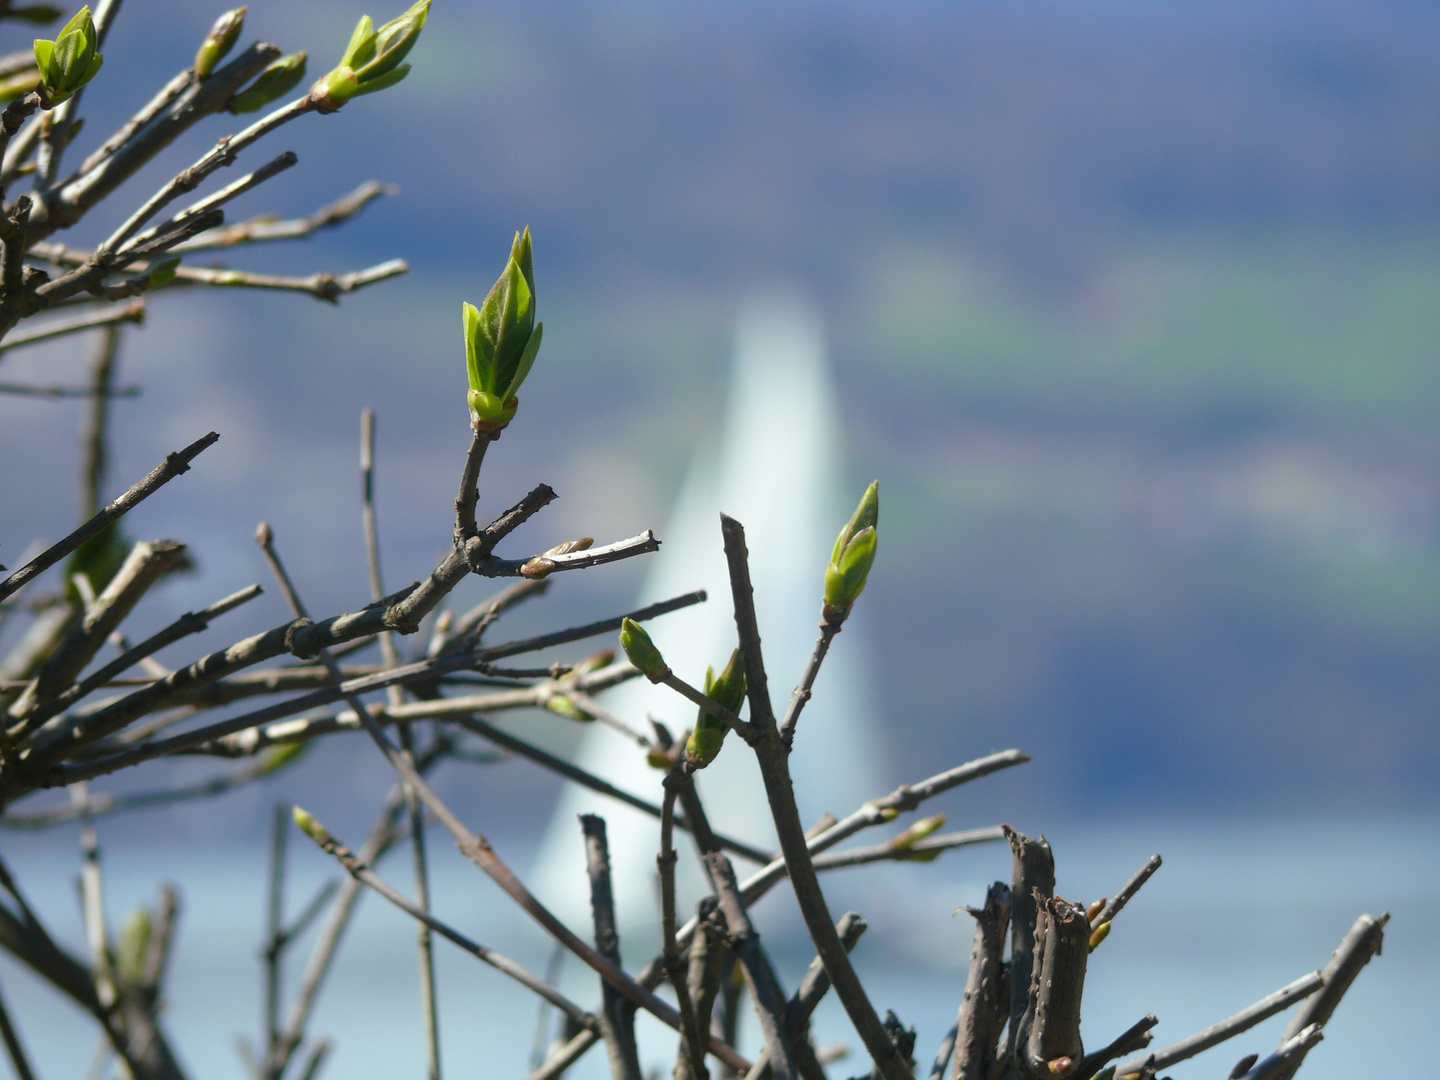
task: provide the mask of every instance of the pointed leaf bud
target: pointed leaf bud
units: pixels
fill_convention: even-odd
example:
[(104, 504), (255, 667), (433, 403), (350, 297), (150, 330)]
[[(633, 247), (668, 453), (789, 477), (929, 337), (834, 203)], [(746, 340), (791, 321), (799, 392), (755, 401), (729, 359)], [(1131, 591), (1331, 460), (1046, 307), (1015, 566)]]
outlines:
[(946, 822), (946, 814), (940, 814), (924, 818), (916, 822), (891, 840), (888, 846), (898, 850), (908, 849), (912, 847), (919, 841), (924, 839), (939, 830)]
[(614, 649), (604, 649), (582, 660), (574, 666), (569, 674), (570, 679), (589, 674), (613, 664), (616, 656)]
[[(736, 648), (725, 668), (717, 679), (713, 667), (707, 669), (703, 691), (711, 699), (733, 713), (738, 713), (744, 702), (747, 688), (743, 653)], [(702, 708), (698, 710), (697, 721), (686, 743), (686, 758), (695, 768), (703, 768), (715, 759), (722, 747), (728, 728), (724, 723)]]
[(1093, 923), (1095, 919), (1105, 908), (1108, 898), (1102, 897), (1091, 904), (1087, 909), (1087, 920)]
[(293, 808), (292, 815), (295, 824), (304, 832), (314, 840), (321, 842), (328, 838), (328, 832), (310, 813), (297, 805)]
[(294, 763), (304, 756), (313, 743), (307, 742), (283, 743), (266, 751), (263, 757), (262, 774), (268, 776)]
[(578, 539), (560, 544), (529, 560), (520, 569), (520, 574), (528, 579), (544, 579), (558, 565), (549, 557), (587, 550), (595, 543), (593, 537), (583, 537)]
[(528, 228), (517, 234), (506, 267), (479, 308), (467, 303), (462, 307), (469, 381), (468, 399), (472, 427), (479, 431), (499, 432), (511, 421), (519, 404), (516, 395), (533, 365), (542, 339), (543, 325), (535, 322), (536, 310), (531, 237)]
[(630, 662), (653, 683), (660, 683), (670, 672), (660, 652), (642, 626), (630, 618), (625, 618), (622, 623), (620, 642)]
[(242, 31), (248, 7), (241, 7), (222, 14), (216, 21), (198, 49), (193, 69), (197, 78), (203, 80), (211, 74), (225, 56), (232, 50)]
[(283, 57), (266, 67), (247, 88), (235, 94), (226, 105), (226, 110), (235, 115), (256, 112), (292, 91), (304, 77), (307, 66), (307, 52), (300, 52)]
[(182, 259), (178, 256), (174, 256), (157, 261), (148, 269), (146, 276), (146, 289), (159, 288), (172, 282), (176, 276)]
[(83, 7), (62, 29), (54, 41), (35, 39), (33, 48), (41, 78), (41, 91), (47, 108), (52, 108), (65, 100), (91, 80), (100, 69), (104, 58), (97, 52), (98, 36), (88, 5)]
[(1108, 937), (1112, 927), (1112, 923), (1108, 921), (1101, 924), (1093, 930), (1089, 940), (1089, 949), (1093, 951)]
[(402, 14), (376, 29), (368, 15), (361, 18), (338, 66), (315, 84), (310, 93), (321, 112), (331, 112), (341, 107), (352, 98), (384, 89), (401, 81), (410, 70), (410, 65), (402, 62), (423, 30), (432, 0), (420, 0)]
[(562, 694), (554, 694), (545, 700), (545, 708), (565, 718), (581, 722), (592, 722), (595, 718), (583, 711), (569, 698)]
[(878, 480), (867, 488), (852, 517), (839, 534), (825, 575), (824, 618), (834, 626), (842, 623), (865, 586), (875, 555), (878, 521)]

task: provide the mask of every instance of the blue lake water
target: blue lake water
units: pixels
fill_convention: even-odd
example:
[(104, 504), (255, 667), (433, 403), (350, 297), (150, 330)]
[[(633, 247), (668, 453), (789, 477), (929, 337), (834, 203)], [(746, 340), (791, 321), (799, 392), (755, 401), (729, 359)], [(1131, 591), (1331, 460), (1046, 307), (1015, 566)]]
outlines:
[[(1156, 1045), (1163, 1045), (1225, 1016), (1325, 962), (1357, 914), (1391, 912), (1384, 953), (1363, 972), (1301, 1074), (1313, 1080), (1371, 1075), (1380, 1031), (1421, 1027), (1440, 1014), (1440, 993), (1429, 976), (1440, 961), (1440, 820), (1418, 818), (1061, 824), (1047, 833), (1056, 851), (1060, 894), (1081, 902), (1112, 892), (1155, 850), (1166, 864), (1118, 919), (1111, 937), (1092, 957), (1084, 1010), (1088, 1041), (1098, 1046), (1148, 1011), (1160, 1016)], [(264, 851), (257, 847), (147, 846), (131, 842), (106, 848), (107, 903), (114, 922), (167, 878), (179, 885), (186, 905), (168, 987), (167, 1027), (192, 1076), (238, 1080), (245, 1075), (233, 1043), (258, 1029)], [(875, 1001), (918, 1029), (917, 1055), (926, 1063), (958, 1007), (973, 926), (956, 907), (979, 902), (987, 882), (1009, 874), (1008, 850), (994, 845), (950, 853), (932, 865), (853, 869), (828, 878), (832, 908), (861, 910), (873, 927), (854, 956)], [(311, 1029), (335, 1041), (323, 1077), (391, 1077), (423, 1074), (413, 925), (373, 894), (365, 898)], [(437, 943), (444, 1067), (452, 1077), (523, 1077), (538, 1010), (530, 994), (442, 941)], [(471, 935), (541, 972), (550, 956), (549, 944), (501, 894), (437, 835), (433, 840), (436, 911)], [(7, 959), (0, 962), (4, 991), (42, 1080), (86, 1076), (98, 1044), (93, 1026), (69, 1004)], [(64, 942), (84, 953), (75, 884), (79, 863), (66, 852), (74, 832), (0, 837), (5, 858)], [(788, 991), (809, 962), (788, 891), (776, 889), (754, 912)], [(1169, 1072), (1178, 1080), (1223, 1077), (1240, 1055), (1271, 1048), (1287, 1020), (1284, 1016)], [(316, 850), (297, 841), (291, 848), (291, 911), (333, 871)], [(667, 1076), (675, 1040), (656, 1025), (641, 1024), (643, 1058)], [(856, 1043), (837, 1005), (827, 998), (816, 1018), (820, 1044)], [(562, 976), (565, 989), (584, 1004), (597, 997), (594, 980), (573, 963)], [(607, 1076), (603, 1052), (595, 1052), (570, 1074), (584, 1079)], [(628, 966), (640, 967), (654, 942), (622, 941)], [(393, 856), (381, 869), (392, 881), (407, 884), (409, 859)], [(521, 867), (526, 845), (496, 835), (497, 849)], [(742, 1049), (753, 1054), (760, 1040), (752, 1023), (742, 1033)], [(861, 1070), (854, 1057), (830, 1070), (838, 1078)], [(294, 978), (311, 942), (299, 943)]]

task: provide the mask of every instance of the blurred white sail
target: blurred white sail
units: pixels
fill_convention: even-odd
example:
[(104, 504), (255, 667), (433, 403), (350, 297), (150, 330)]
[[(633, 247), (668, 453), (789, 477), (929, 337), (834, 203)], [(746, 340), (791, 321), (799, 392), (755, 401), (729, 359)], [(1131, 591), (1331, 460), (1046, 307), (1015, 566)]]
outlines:
[[(718, 517), (722, 510), (745, 525), (770, 690), (778, 713), (783, 711), (816, 639), (823, 573), (834, 539), (864, 488), (844, 470), (839, 419), (819, 316), (798, 300), (768, 297), (745, 306), (740, 316), (727, 410), (719, 445), (699, 450), (639, 601), (647, 603), (698, 588), (708, 590), (709, 602), (653, 621), (648, 628), (673, 670), (700, 685), (707, 665), (722, 667), (737, 642)], [(883, 790), (885, 774), (874, 729), (878, 716), (864, 671), (863, 632), (851, 621), (835, 643), (798, 730), (792, 762), (797, 798), (807, 822), (829, 810), (841, 814)], [(578, 814), (594, 811), (607, 819), (619, 923), (647, 939), (658, 932), (657, 820), (571, 784), (562, 793), (532, 876), (535, 889), (577, 931), (591, 923)], [(774, 851), (776, 844), (761, 780), (749, 750), (732, 735), (716, 761), (697, 778), (712, 823), (718, 831)], [(599, 724), (587, 730), (576, 763), (636, 794), (659, 803), (662, 777), (625, 737)], [(671, 690), (637, 679), (607, 695), (606, 706), (638, 727), (653, 714), (678, 734), (693, 723), (696, 710)], [(681, 911), (691, 910), (702, 889), (686, 835), (678, 832)]]

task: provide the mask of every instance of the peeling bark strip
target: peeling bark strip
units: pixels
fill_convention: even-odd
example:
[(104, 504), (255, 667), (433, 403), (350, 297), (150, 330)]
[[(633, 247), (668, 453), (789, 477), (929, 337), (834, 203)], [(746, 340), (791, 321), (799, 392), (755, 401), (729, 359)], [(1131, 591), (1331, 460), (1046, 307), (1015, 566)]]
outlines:
[(1004, 1026), (1009, 1007), (1002, 957), (1005, 937), (1011, 914), (1011, 891), (1003, 882), (996, 882), (988, 889), (984, 909), (969, 909), (977, 922), (968, 976), (958, 1020), (952, 1080), (987, 1080), (994, 1066), (999, 1035)]

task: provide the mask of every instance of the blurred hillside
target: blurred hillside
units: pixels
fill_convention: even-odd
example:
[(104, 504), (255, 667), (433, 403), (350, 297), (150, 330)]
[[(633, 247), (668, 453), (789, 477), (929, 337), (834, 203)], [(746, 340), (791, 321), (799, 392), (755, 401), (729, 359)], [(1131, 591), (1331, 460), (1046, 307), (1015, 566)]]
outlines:
[[(517, 422), (486, 463), (492, 509), (546, 479), (563, 499), (535, 524), (536, 543), (662, 526), (689, 456), (714, 436), (737, 302), (780, 284), (805, 290), (826, 312), (857, 480), (882, 479), (882, 558), (865, 600), (897, 781), (1002, 745), (1031, 749), (1037, 762), (1001, 787), (1077, 813), (1435, 808), (1440, 703), (1440, 8), (1418, 3), (691, 4), (438, 3), (406, 84), (274, 141), (300, 150), (301, 165), (236, 212), (304, 213), (373, 175), (403, 189), (342, 231), (236, 259), (243, 267), (348, 269), (403, 254), (415, 272), (329, 308), (293, 297), (210, 294), (196, 304), (155, 303), (150, 329), (129, 339), (123, 365), (146, 395), (117, 405), (116, 485), (211, 426), (224, 435), (183, 491), (144, 507), (135, 530), (192, 540), (203, 570), (152, 603), (154, 623), (264, 575), (249, 532), (270, 519), (314, 610), (340, 610), (364, 595), (353, 458), (359, 407), (381, 410), (380, 499), (388, 580), (421, 575), (448, 538), (448, 505), (465, 439), (458, 306), (489, 288), (513, 228), (533, 227), (546, 346)], [(0, 400), (0, 505), (7, 506), (6, 561), (32, 532), (62, 533), (74, 513), (69, 489), (78, 406)], [(193, 54), (213, 7), (130, 0), (107, 50), (106, 78), (142, 80), (88, 122), (81, 153)], [(353, 0), (252, 6), (249, 30), (328, 64), (360, 12)], [(633, 566), (558, 583), (543, 622), (624, 605), (639, 581)], [(328, 747), (297, 784), (373, 769), (372, 794), (384, 773), (363, 747)], [(6, 355), (6, 378), (79, 376), (80, 351)], [(270, 598), (219, 631), (225, 637), (284, 617)], [(135, 196), (200, 153), (194, 141), (134, 186)], [(527, 772), (466, 797), (498, 801), (534, 780)]]

